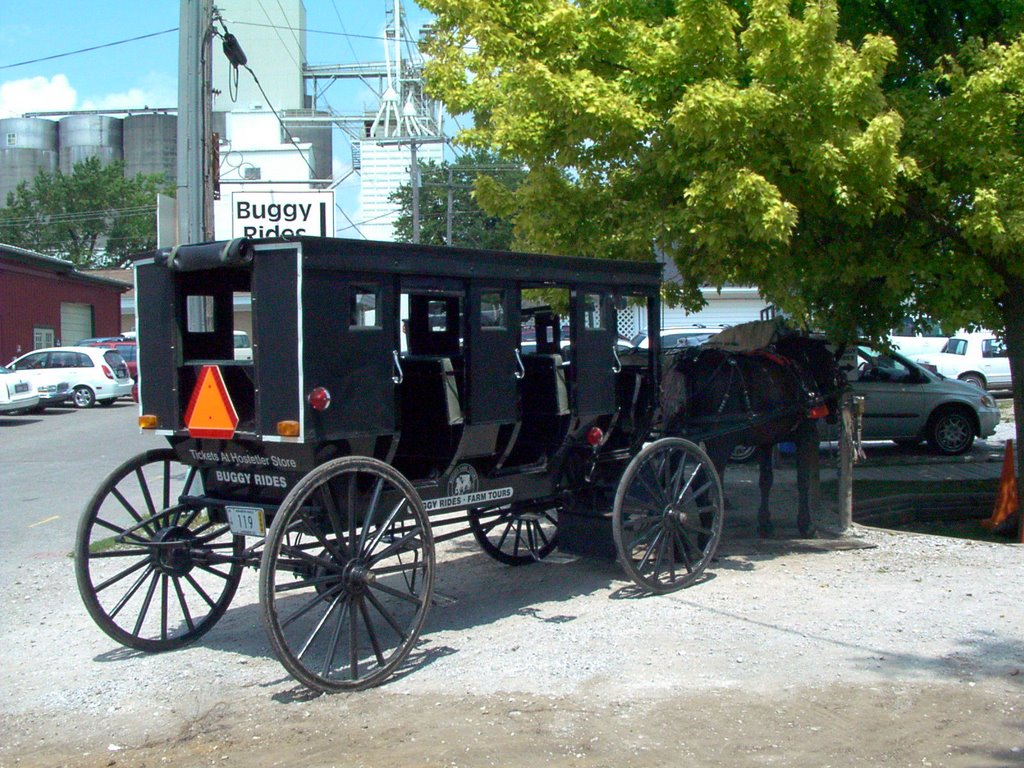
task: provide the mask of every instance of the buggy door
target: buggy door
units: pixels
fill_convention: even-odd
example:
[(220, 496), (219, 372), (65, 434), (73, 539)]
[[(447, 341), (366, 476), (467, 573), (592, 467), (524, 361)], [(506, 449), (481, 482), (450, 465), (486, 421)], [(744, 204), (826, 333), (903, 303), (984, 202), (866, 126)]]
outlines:
[(489, 281), (471, 284), (468, 293), (467, 321), (468, 325), (468, 376), (470, 421), (474, 424), (493, 423), (511, 423), (519, 420), (519, 381), (525, 373), (519, 356), (520, 302), (518, 286), (508, 281)]
[(616, 373), (620, 366), (615, 351), (617, 337), (614, 295), (608, 288), (596, 287), (586, 287), (573, 290), (570, 300), (572, 359), (570, 373), (574, 386), (574, 409), (577, 416), (583, 417), (615, 413), (616, 408)]
[(386, 275), (337, 272), (333, 270), (311, 270), (304, 278), (304, 394), (319, 386), (328, 387), (334, 405), (316, 417), (323, 437), (355, 435), (385, 435), (396, 431), (396, 389), (398, 342), (396, 295), (394, 283)]

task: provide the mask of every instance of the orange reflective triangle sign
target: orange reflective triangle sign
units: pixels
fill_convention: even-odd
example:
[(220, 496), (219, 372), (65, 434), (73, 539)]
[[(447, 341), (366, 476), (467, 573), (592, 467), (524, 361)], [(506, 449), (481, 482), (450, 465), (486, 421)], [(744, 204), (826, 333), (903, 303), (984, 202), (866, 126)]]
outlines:
[(219, 366), (209, 365), (202, 368), (192, 394), (185, 416), (185, 423), (191, 437), (225, 439), (230, 439), (233, 435), (239, 419), (225, 385)]

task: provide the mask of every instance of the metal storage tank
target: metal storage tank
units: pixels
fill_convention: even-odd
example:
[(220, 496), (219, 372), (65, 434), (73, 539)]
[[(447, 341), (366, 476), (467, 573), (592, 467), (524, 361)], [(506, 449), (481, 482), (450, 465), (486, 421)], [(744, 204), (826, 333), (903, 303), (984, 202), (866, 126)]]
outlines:
[(34, 118), (0, 118), (0, 207), (6, 205), (8, 193), (13, 192), (22, 181), (31, 182), (39, 172), (54, 173), (58, 166), (58, 127), (56, 121)]
[(59, 168), (65, 174), (70, 174), (76, 164), (90, 157), (98, 157), (103, 165), (116, 161), (123, 160), (123, 124), (120, 119), (104, 115), (94, 115), (90, 114), (65, 117), (59, 121)]
[(141, 173), (148, 175), (162, 173), (171, 181), (176, 180), (177, 122), (176, 115), (154, 113), (131, 115), (125, 118), (123, 128), (125, 175), (129, 179)]

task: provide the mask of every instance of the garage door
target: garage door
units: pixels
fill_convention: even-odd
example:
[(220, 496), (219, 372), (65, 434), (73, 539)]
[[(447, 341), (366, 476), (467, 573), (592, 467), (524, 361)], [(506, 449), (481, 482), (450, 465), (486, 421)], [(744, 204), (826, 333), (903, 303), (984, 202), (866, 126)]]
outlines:
[(93, 309), (91, 305), (78, 303), (61, 303), (61, 320), (60, 343), (64, 346), (72, 345), (83, 339), (93, 337)]

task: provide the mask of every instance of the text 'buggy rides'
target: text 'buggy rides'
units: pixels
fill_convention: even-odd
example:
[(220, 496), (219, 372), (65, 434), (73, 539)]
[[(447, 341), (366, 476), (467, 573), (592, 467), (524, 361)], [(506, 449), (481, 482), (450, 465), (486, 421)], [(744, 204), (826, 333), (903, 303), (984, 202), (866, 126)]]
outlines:
[[(91, 615), (108, 635), (133, 649), (164, 650), (187, 644), (208, 631), (227, 610), (245, 566), (259, 566), (261, 611), (274, 651), (291, 674), (309, 688), (325, 691), (365, 688), (388, 678), (416, 644), (432, 600), (436, 542), (471, 532), (485, 552), (510, 566), (532, 563), (555, 550), (619, 559), (629, 577), (647, 591), (668, 593), (699, 578), (716, 550), (722, 527), (722, 488), (706, 454), (690, 441), (651, 434), (658, 403), (660, 265), (302, 237), (286, 241), (237, 241), (187, 246), (136, 263), (141, 425), (166, 437), (171, 447), (145, 452), (115, 470), (87, 505), (77, 535), (76, 568), (80, 591)], [(622, 357), (616, 352), (619, 314), (642, 312), (652, 343), (650, 349)], [(253, 360), (233, 359), (233, 306), (240, 294), (251, 294)]]

